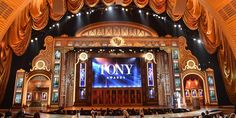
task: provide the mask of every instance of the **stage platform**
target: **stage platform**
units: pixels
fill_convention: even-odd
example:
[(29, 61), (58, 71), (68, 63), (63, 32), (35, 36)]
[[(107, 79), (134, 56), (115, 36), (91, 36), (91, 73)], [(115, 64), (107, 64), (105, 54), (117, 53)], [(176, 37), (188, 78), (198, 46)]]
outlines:
[[(149, 115), (145, 115), (145, 118), (164, 118), (162, 117), (169, 118), (188, 118), (197, 117), (201, 115), (201, 113), (206, 111), (206, 110), (210, 111), (210, 114), (214, 114), (223, 113), (225, 116), (233, 112), (234, 112), (234, 106), (207, 106), (203, 107), (200, 107), (202, 108), (197, 110), (191, 109), (191, 111), (190, 112), (178, 113), (171, 113), (159, 114)], [(77, 118), (77, 115), (56, 114), (41, 113), (40, 112), (40, 116), (43, 118)], [(33, 117), (33, 113), (41, 111), (42, 112), (48, 112), (56, 110), (55, 108), (25, 108), (26, 113), (29, 114), (26, 116), (31, 117)], [(147, 106), (143, 107), (136, 106), (131, 108), (129, 107), (109, 107), (111, 109), (152, 109), (168, 109), (168, 107), (161, 107)], [(93, 109), (96, 110), (101, 110), (101, 109), (105, 110), (107, 107), (68, 107), (63, 109), (67, 111), (76, 110), (81, 110), (81, 108), (84, 110), (89, 110)], [(122, 118), (122, 116), (97, 116), (97, 118)], [(80, 115), (81, 118), (91, 118), (91, 116), (89, 115)], [(15, 114), (20, 110), (18, 109), (12, 109), (12, 113)], [(131, 118), (138, 118), (141, 116), (137, 115), (131, 115)], [(8, 110), (6, 109), (0, 109), (0, 113), (3, 113)]]

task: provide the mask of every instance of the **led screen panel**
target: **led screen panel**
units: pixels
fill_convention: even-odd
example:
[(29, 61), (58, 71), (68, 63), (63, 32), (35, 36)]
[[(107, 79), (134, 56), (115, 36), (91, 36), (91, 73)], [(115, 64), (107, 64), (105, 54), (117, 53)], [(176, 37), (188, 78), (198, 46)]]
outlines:
[(92, 65), (94, 76), (93, 84), (93, 88), (114, 88), (133, 87), (141, 87), (141, 76), (139, 64), (139, 58), (96, 58), (92, 59)]

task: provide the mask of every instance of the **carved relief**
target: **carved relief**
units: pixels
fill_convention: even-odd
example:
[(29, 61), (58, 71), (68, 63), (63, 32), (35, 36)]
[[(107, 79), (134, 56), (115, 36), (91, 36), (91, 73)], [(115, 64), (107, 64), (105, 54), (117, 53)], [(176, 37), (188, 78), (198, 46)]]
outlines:
[(97, 36), (102, 37), (158, 37), (157, 33), (153, 30), (148, 27), (139, 24), (128, 22), (103, 22), (101, 23), (97, 23), (89, 25), (85, 27), (80, 31), (77, 34), (76, 32), (76, 37), (99, 37)]
[(182, 70), (191, 69), (195, 69), (200, 70), (200, 68), (198, 68), (198, 61), (196, 57), (191, 53), (191, 51), (186, 49), (187, 45), (186, 43), (186, 39), (184, 37), (180, 37), (179, 39), (179, 43), (180, 57), (179, 62), (180, 60), (180, 69)]
[(47, 48), (45, 50), (41, 50), (39, 54), (34, 58), (32, 62), (32, 65), (33, 69), (32, 67), (31, 71), (36, 70), (46, 70), (48, 71), (52, 69), (53, 68), (52, 61), (54, 46), (54, 40), (52, 36), (48, 36), (45, 38), (45, 42), (44, 46)]

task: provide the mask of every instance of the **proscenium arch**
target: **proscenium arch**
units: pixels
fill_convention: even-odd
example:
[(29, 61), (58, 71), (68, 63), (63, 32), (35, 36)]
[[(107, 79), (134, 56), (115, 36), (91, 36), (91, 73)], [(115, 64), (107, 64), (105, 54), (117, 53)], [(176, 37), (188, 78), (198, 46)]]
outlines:
[(206, 81), (205, 83), (204, 79), (205, 75), (200, 71), (196, 70), (186, 70), (181, 73), (182, 77), (181, 76), (182, 80), (181, 78), (182, 86), (182, 90), (183, 88), (182, 93), (184, 100), (184, 102), (186, 105), (185, 101), (186, 103), (185, 99), (186, 101), (184, 90), (184, 81), (186, 77), (186, 76), (191, 75), (197, 75), (200, 79), (201, 77), (202, 83), (203, 81), (204, 94), (205, 104), (209, 103), (206, 95), (207, 95)]
[(50, 105), (51, 99), (52, 82), (51, 79), (52, 81), (51, 77), (51, 73), (47, 71), (41, 70), (37, 70), (30, 72), (28, 77), (26, 77), (26, 81), (24, 85), (24, 89), (22, 90), (24, 90), (23, 97), (22, 96), (23, 100), (22, 105), (26, 105), (26, 100), (28, 85), (29, 81), (35, 77), (39, 76), (43, 76), (44, 77), (48, 80), (50, 81), (49, 91), (49, 95), (47, 96), (49, 96), (47, 102), (48, 105)]

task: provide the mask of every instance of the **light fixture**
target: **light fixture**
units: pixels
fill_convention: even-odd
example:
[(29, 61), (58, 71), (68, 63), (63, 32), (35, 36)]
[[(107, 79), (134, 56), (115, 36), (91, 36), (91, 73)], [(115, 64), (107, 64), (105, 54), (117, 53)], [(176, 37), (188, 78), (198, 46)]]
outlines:
[(59, 26), (59, 23), (58, 23), (55, 25)]
[(74, 17), (74, 15), (71, 15), (71, 17)]
[(146, 12), (146, 15), (149, 15), (149, 12)]
[(196, 41), (199, 43), (199, 45), (202, 41), (200, 39)]
[(72, 18), (70, 17), (72, 16), (67, 16), (68, 19)]
[(108, 10), (112, 10), (112, 6), (110, 6), (109, 5)]
[(178, 27), (181, 28), (181, 25), (179, 23)]
[(139, 13), (142, 13), (142, 10), (139, 10)]
[(196, 38), (193, 38), (194, 41), (196, 41)]
[(35, 40), (37, 41), (38, 39), (36, 36)]
[(126, 9), (122, 8), (122, 12), (123, 11)]
[(174, 25), (175, 29), (177, 26), (175, 23)]
[(35, 41), (32, 39), (31, 42), (32, 43)]
[(127, 12), (128, 10), (126, 7), (125, 11)]

